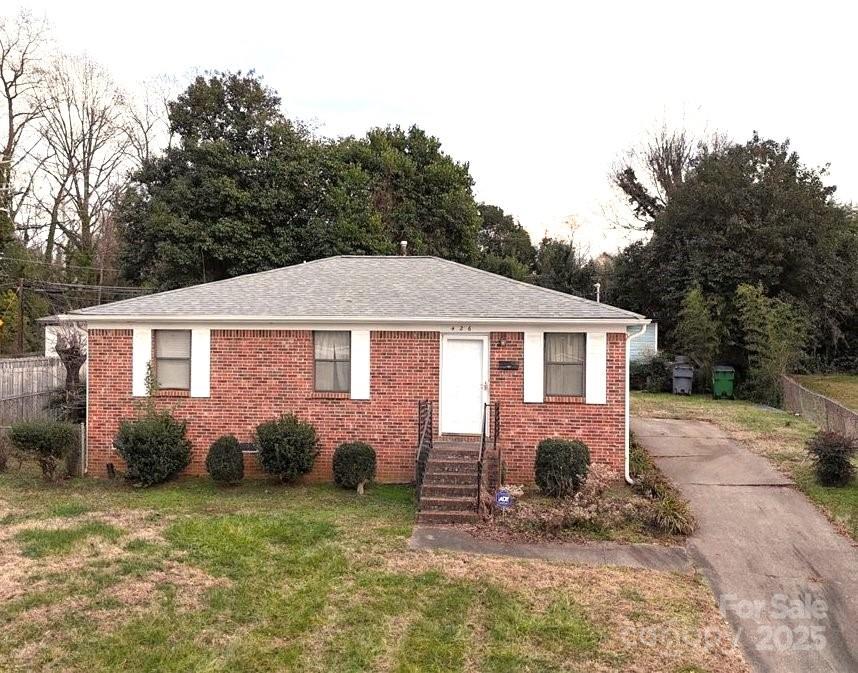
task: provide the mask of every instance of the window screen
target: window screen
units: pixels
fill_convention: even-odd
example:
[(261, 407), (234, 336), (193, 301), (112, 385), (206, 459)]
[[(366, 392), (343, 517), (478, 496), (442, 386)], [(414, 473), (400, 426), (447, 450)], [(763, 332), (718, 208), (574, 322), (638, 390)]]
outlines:
[(584, 395), (585, 354), (586, 346), (586, 335), (582, 333), (545, 333), (544, 369), (545, 395)]
[(350, 388), (350, 332), (315, 331), (314, 336), (315, 362), (315, 390), (322, 391), (348, 392)]
[(190, 389), (191, 362), (191, 330), (155, 330), (155, 372), (159, 388), (168, 389)]

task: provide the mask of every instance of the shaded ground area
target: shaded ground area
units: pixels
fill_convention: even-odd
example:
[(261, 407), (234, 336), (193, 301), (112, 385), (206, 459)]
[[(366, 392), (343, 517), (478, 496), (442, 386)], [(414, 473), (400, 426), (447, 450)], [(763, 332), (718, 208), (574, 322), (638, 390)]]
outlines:
[(696, 574), (628, 568), (605, 568), (408, 549), (415, 514), (412, 488), (375, 486), (364, 497), (327, 487), (292, 487), (252, 482), (233, 489), (217, 489), (209, 481), (190, 479), (145, 491), (86, 479), (47, 487), (30, 473), (0, 474), (0, 671), (173, 672), (216, 671), (491, 671), (495, 672), (606, 671), (728, 672), (748, 670), (708, 589)]
[(828, 375), (797, 375), (792, 377), (806, 387), (836, 401), (853, 410), (858, 411), (858, 375), (840, 374), (830, 374)]
[(760, 672), (837, 672), (858, 670), (858, 573), (858, 548), (832, 529), (825, 517), (792, 487), (792, 482), (767, 461), (733, 440), (724, 430), (709, 422), (667, 419), (635, 418), (632, 425), (638, 441), (649, 450), (657, 464), (688, 498), (698, 518), (698, 529), (689, 540), (689, 550), (696, 564), (703, 568), (752, 665)]
[(649, 544), (629, 544), (606, 541), (552, 543), (548, 542), (531, 543), (511, 542), (476, 538), (461, 528), (448, 527), (416, 526), (409, 542), (409, 548), (416, 549), (448, 550), (489, 555), (597, 565), (610, 565), (666, 571), (687, 571), (691, 569), (690, 561), (684, 547)]

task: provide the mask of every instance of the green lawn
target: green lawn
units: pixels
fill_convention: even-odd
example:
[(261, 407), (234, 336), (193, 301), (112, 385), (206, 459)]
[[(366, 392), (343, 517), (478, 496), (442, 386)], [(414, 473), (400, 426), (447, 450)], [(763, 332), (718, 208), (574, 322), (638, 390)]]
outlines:
[(845, 488), (828, 488), (820, 486), (815, 482), (812, 467), (804, 447), (806, 442), (817, 430), (816, 426), (787, 412), (742, 401), (714, 400), (706, 395), (683, 396), (637, 392), (632, 395), (632, 413), (639, 416), (662, 417), (707, 420), (720, 426), (751, 449), (767, 457), (794, 480), (799, 488), (828, 514), (832, 520), (853, 537), (858, 540), (858, 481)]
[(601, 670), (720, 671), (747, 671), (738, 652), (711, 652), (696, 634), (709, 628), (729, 642), (728, 631), (706, 586), (696, 575), (567, 565), (408, 550), (405, 544), (416, 516), (410, 487), (374, 487), (363, 497), (326, 486), (290, 487), (250, 481), (235, 489), (220, 489), (203, 479), (189, 479), (144, 491), (117, 484), (82, 479), (48, 487), (27, 469), (0, 475), (0, 671), (170, 672), (315, 671), (455, 671), (532, 672)]
[(831, 398), (849, 408), (858, 411), (858, 375), (838, 374), (828, 375), (798, 375), (793, 377), (807, 388)]

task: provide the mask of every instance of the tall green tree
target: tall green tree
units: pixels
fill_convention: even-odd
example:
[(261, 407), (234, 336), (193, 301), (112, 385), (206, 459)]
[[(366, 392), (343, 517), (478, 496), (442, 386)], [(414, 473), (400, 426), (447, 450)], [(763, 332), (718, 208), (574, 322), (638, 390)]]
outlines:
[(480, 215), (472, 193), (473, 181), (467, 163), (459, 163), (441, 150), (441, 141), (415, 126), (405, 129), (394, 126), (372, 129), (364, 138), (343, 140), (338, 147), (338, 154), (347, 164), (358, 168), (367, 179), (367, 192), (373, 212), (379, 217), (383, 232), (390, 242), (408, 241), (409, 253), (433, 255), (469, 264), (475, 263), (479, 256), (477, 238), (480, 228)]
[(677, 323), (679, 308), (689, 289), (697, 285), (705, 295), (730, 309), (737, 288), (743, 284), (763, 287), (765, 296), (782, 298), (806, 308), (815, 326), (812, 344), (821, 360), (830, 360), (848, 346), (847, 330), (858, 309), (855, 262), (858, 239), (854, 215), (834, 200), (835, 188), (824, 183), (825, 172), (804, 165), (786, 142), (780, 143), (755, 136), (745, 144), (728, 146), (700, 157), (652, 220), (650, 240), (631, 246), (616, 260), (618, 303), (658, 319), (668, 342)]
[(721, 344), (722, 338), (720, 325), (713, 315), (713, 308), (704, 296), (699, 286), (694, 286), (688, 292), (683, 300), (679, 314), (679, 321), (674, 334), (674, 345), (676, 352), (690, 357), (700, 370), (704, 387), (708, 386), (712, 376), (713, 366)]
[(799, 364), (807, 341), (810, 324), (804, 311), (793, 303), (779, 299), (767, 297), (759, 286), (743, 284), (737, 288), (735, 301), (741, 332), (748, 359), (749, 396), (764, 403), (777, 405), (780, 401), (780, 377), (791, 372)]
[(536, 253), (528, 233), (514, 217), (506, 213), (499, 206), (483, 203), (478, 206), (481, 219), (481, 224), (477, 239), (481, 258), (479, 264), (484, 269), (521, 280), (526, 280), (532, 275), (536, 257)]
[(374, 129), (364, 137), (332, 141), (314, 138), (304, 126), (282, 115), (280, 98), (253, 73), (218, 73), (198, 78), (169, 107), (170, 128), (177, 140), (163, 155), (146, 160), (125, 194), (119, 216), (123, 244), (120, 257), (125, 279), (167, 288), (214, 280), (337, 254), (390, 254), (406, 239), (412, 254), (431, 254), (471, 264), (480, 259), (477, 241), (481, 220), (472, 192), (472, 181), (467, 164), (458, 163), (442, 151), (440, 141), (415, 127)]
[(535, 283), (541, 286), (591, 299), (595, 298), (594, 284), (598, 278), (598, 271), (594, 262), (586, 257), (576, 246), (573, 241), (564, 241), (544, 236), (536, 251), (535, 272)]

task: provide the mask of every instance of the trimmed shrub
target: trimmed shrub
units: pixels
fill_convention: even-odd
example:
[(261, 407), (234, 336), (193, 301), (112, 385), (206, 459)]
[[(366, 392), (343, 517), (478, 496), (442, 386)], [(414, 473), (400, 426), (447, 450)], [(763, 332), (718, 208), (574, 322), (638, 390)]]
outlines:
[(350, 489), (357, 489), (359, 494), (363, 494), (364, 485), (375, 477), (376, 469), (376, 452), (370, 445), (360, 442), (343, 443), (335, 449), (333, 460), (333, 474), (335, 483), (342, 487)]
[(589, 470), (590, 456), (588, 447), (580, 441), (550, 438), (542, 440), (537, 447), (535, 466), (535, 477), (537, 485), (544, 494), (558, 498), (577, 492), (585, 481)]
[(631, 362), (629, 372), (631, 389), (655, 393), (672, 391), (672, 357), (661, 350), (648, 360)]
[(205, 463), (207, 472), (215, 482), (226, 485), (237, 485), (244, 477), (244, 463), (241, 446), (237, 438), (231, 435), (225, 435), (214, 441), (209, 449)]
[(267, 473), (278, 477), (283, 481), (291, 481), (311, 470), (318, 452), (318, 439), (314, 427), (309, 423), (302, 421), (292, 414), (287, 414), (278, 419), (262, 423), (256, 429), (258, 456), (261, 466)]
[(24, 454), (31, 456), (38, 462), (45, 480), (55, 480), (58, 465), (76, 448), (78, 440), (78, 428), (72, 424), (58, 421), (40, 420), (18, 422), (12, 425), (9, 431), (9, 439), (16, 448)]
[(136, 420), (126, 420), (122, 422), (114, 442), (115, 448), (127, 465), (126, 478), (137, 485), (146, 487), (166, 481), (180, 472), (190, 463), (191, 445), (186, 436), (186, 422), (175, 420), (169, 412), (151, 412)]
[(846, 486), (854, 476), (855, 470), (852, 460), (856, 452), (856, 440), (834, 432), (820, 431), (810, 439), (807, 445), (807, 449), (813, 459), (817, 479), (823, 486)]

